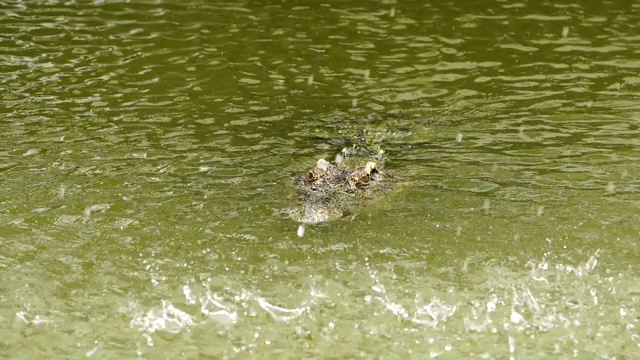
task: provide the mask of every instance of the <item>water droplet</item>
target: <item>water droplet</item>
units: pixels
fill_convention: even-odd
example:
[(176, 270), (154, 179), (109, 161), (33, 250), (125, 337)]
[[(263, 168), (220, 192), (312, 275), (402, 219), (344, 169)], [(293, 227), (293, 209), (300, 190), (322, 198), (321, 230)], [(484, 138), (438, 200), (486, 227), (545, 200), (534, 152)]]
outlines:
[(610, 181), (607, 185), (606, 190), (608, 191), (606, 192), (612, 193), (614, 192), (616, 187), (614, 182)]
[(91, 213), (96, 212), (103, 212), (109, 209), (111, 205), (109, 204), (99, 204), (95, 205), (92, 205), (84, 209), (84, 215), (87, 217), (91, 215)]
[(510, 360), (514, 360), (515, 358), (515, 339), (511, 336), (509, 336), (508, 339), (509, 344)]
[(63, 184), (62, 184), (59, 189), (58, 192), (58, 197), (59, 199), (63, 199), (65, 195), (66, 189), (65, 185)]
[(33, 148), (31, 149), (29, 149), (25, 154), (24, 152), (23, 156), (30, 156), (38, 154), (41, 151), (38, 149)]
[(595, 268), (598, 262), (597, 257), (599, 252), (599, 248), (594, 255), (589, 258), (585, 265), (585, 269), (589, 272), (592, 272)]
[(100, 347), (100, 343), (98, 341), (94, 341), (95, 346), (91, 349), (86, 352), (85, 355), (87, 357), (91, 357), (96, 354)]
[(517, 324), (518, 324), (524, 321), (524, 320), (523, 316), (518, 313), (514, 311), (514, 312), (511, 313), (510, 319), (512, 323)]
[(485, 199), (484, 202), (482, 209), (488, 212), (488, 211), (490, 208), (490, 199)]
[(487, 302), (486, 307), (487, 311), (490, 312), (495, 312), (496, 310), (496, 304), (494, 300)]

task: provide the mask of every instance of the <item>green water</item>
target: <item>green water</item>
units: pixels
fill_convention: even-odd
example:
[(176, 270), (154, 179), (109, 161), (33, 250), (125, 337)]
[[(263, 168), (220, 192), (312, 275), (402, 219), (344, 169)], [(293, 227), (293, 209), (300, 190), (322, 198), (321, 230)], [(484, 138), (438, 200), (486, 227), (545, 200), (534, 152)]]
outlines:
[[(640, 84), (638, 52), (640, 5), (621, 2), (558, 2), (334, 1), (330, 2), (98, 1), (0, 1), (0, 277), (0, 357), (15, 359), (163, 359), (332, 358), (633, 359), (640, 351)], [(308, 170), (320, 156), (329, 158), (347, 144), (339, 129), (369, 115), (400, 111), (419, 117), (403, 124), (409, 132), (385, 140), (386, 167), (399, 183), (395, 190), (339, 221), (307, 227), (303, 238), (295, 235), (298, 224), (281, 213), (296, 199), (291, 174)]]

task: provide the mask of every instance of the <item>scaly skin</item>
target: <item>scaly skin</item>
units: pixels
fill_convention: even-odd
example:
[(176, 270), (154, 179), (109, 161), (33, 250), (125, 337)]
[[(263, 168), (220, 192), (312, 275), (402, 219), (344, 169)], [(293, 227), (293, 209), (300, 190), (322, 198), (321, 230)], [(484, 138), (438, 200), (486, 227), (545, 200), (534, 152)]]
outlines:
[[(384, 183), (384, 177), (377, 163), (372, 161), (365, 161), (368, 157), (363, 155), (363, 151), (355, 148), (338, 155), (336, 163), (331, 163), (323, 159), (318, 160), (317, 164), (308, 174), (306, 178), (301, 178), (297, 180), (299, 187), (300, 206), (288, 211), (292, 218), (304, 224), (315, 224), (338, 219), (364, 201), (371, 198), (381, 191), (388, 190), (389, 186)], [(378, 152), (377, 156), (381, 159), (382, 152)], [(358, 163), (362, 166), (353, 165)]]

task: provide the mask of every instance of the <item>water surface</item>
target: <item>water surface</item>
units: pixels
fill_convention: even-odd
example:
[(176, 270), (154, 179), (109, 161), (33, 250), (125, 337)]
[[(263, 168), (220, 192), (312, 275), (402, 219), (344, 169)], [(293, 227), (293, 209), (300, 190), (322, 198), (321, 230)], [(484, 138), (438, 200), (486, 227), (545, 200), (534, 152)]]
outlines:
[[(0, 132), (0, 355), (9, 358), (347, 358), (624, 359), (640, 351), (639, 221), (640, 185), (638, 6), (623, 3), (355, 1), (325, 2), (215, 2), (191, 1), (1, 1), (4, 15), (0, 21)], [(401, 111), (414, 117), (400, 124), (405, 132), (385, 139), (386, 167), (398, 181), (397, 189), (341, 220), (306, 228), (305, 237), (296, 236), (297, 224), (281, 213), (296, 200), (291, 174), (306, 171), (320, 157), (330, 158), (352, 139), (340, 129), (359, 126), (368, 115)]]

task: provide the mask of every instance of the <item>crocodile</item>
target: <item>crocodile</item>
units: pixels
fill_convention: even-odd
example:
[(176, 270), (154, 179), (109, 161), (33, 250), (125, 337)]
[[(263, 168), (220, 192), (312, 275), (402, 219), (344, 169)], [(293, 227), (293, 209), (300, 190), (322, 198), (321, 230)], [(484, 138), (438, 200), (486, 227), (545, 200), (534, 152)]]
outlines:
[(391, 183), (386, 181), (390, 176), (388, 172), (382, 170), (384, 152), (380, 149), (372, 156), (369, 150), (361, 146), (354, 146), (350, 149), (345, 148), (337, 155), (333, 163), (321, 158), (317, 161), (315, 166), (305, 175), (296, 177), (295, 181), (298, 186), (299, 206), (288, 210), (289, 215), (295, 220), (303, 224), (316, 224), (338, 219), (352, 212), (356, 206), (380, 193), (391, 189)]
[(421, 143), (429, 137), (431, 126), (439, 121), (428, 117), (407, 114), (401, 113), (374, 114), (352, 121), (335, 120), (337, 116), (329, 116), (323, 126), (316, 128), (311, 134), (311, 140), (339, 148), (346, 146), (335, 158), (332, 162), (322, 159), (317, 160), (316, 164), (308, 173), (294, 177), (298, 192), (298, 205), (285, 211), (291, 218), (299, 222), (298, 235), (303, 237), (305, 224), (317, 224), (339, 219), (351, 214), (361, 205), (393, 189), (398, 180), (391, 172), (384, 168), (385, 156), (382, 145), (391, 145), (396, 148), (408, 148)]

